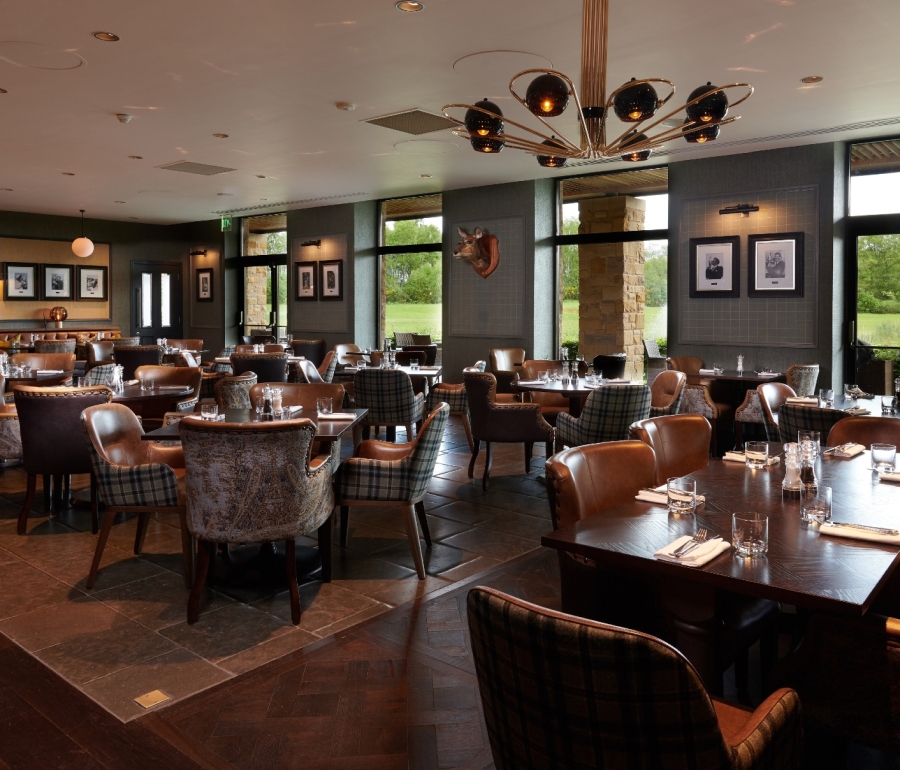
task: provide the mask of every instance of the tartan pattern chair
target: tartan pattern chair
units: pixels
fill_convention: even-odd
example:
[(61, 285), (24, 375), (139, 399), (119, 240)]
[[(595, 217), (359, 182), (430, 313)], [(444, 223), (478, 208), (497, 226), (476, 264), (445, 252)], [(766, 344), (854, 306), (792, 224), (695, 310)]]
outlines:
[(460, 415), (469, 446), (471, 452), (474, 446), (468, 409), (468, 401), (464, 384), (455, 384), (439, 382), (430, 389), (426, 401), (426, 410), (432, 412), (440, 402), (448, 403), (450, 414), (456, 414)]
[(775, 768), (785, 770), (801, 767), (803, 727), (798, 693), (787, 688), (775, 691), (753, 712), (711, 698), (696, 671), (680, 652), (654, 636), (549, 610), (488, 588), (478, 587), (468, 593), (467, 608), (472, 650), (496, 770), (520, 770), (524, 768), (563, 768), (571, 770), (594, 768), (651, 768), (655, 770)]
[(786, 376), (787, 384), (795, 391), (798, 396), (811, 396), (816, 395), (816, 384), (820, 368), (819, 364), (813, 363), (807, 363), (803, 364), (795, 364), (788, 367), (786, 371)]
[(768, 441), (779, 441), (779, 414), (788, 397), (793, 397), (797, 395), (790, 386), (782, 383), (764, 383), (756, 387), (763, 413), (765, 429)]
[(333, 350), (327, 353), (321, 364), (318, 368), (318, 370), (324, 382), (328, 383), (332, 383), (338, 363), (337, 358)]
[(648, 383), (651, 391), (651, 400), (650, 417), (655, 417), (678, 414), (682, 403), (686, 382), (686, 375), (680, 372), (672, 371), (661, 371), (654, 379), (652, 384)]
[(253, 405), (250, 398), (250, 389), (259, 382), (255, 372), (247, 372), (241, 375), (233, 376), (226, 375), (216, 383), (214, 396), (219, 409), (252, 409)]
[(819, 430), (823, 447), (833, 426), (841, 420), (848, 417), (848, 414), (840, 410), (786, 403), (780, 408), (778, 428), (780, 440), (784, 442), (796, 442), (799, 430)]
[(428, 483), (433, 474), (450, 409), (446, 403), (440, 403), (431, 413), (414, 441), (401, 445), (375, 441), (365, 441), (360, 444), (353, 457), (342, 462), (335, 476), (336, 504), (341, 507), (341, 546), (346, 547), (348, 537), (349, 505), (377, 504), (397, 507), (398, 503), (405, 503), (405, 516), (408, 540), (419, 579), (425, 579), (424, 563), (416, 520), (420, 524), (427, 546), (432, 546), (423, 502)]
[(405, 426), (410, 441), (413, 435), (412, 424), (421, 424), (424, 414), (425, 396), (414, 393), (410, 376), (404, 372), (396, 370), (364, 369), (357, 372), (354, 378), (354, 395), (356, 408), (362, 408), (370, 410), (361, 424), (365, 426)]
[(114, 371), (115, 364), (101, 364), (89, 370), (85, 375), (88, 385), (106, 385), (109, 377)]
[(595, 389), (588, 397), (580, 418), (575, 418), (565, 413), (559, 414), (556, 431), (556, 451), (560, 451), (564, 445), (572, 447), (608, 441), (628, 440), (630, 426), (634, 422), (648, 418), (650, 414), (651, 396), (650, 389), (644, 385), (607, 385)]
[[(214, 362), (210, 365), (206, 365), (204, 368), (212, 372), (222, 372), (228, 374), (232, 374), (232, 368), (230, 363), (218, 363)], [(221, 358), (224, 357), (230, 357), (235, 351), (235, 346), (226, 346), (217, 357)]]
[(758, 393), (757, 389), (750, 389), (745, 392), (745, 397), (741, 405), (735, 411), (735, 443), (739, 448), (743, 446), (743, 424), (755, 424), (766, 425), (766, 420), (763, 408)]

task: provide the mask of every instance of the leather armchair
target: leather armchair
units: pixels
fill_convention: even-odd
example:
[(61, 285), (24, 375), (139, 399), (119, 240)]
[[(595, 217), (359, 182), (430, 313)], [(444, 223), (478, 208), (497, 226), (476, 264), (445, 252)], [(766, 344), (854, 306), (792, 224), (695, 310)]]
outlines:
[(727, 382), (708, 380), (698, 373), (703, 366), (703, 360), (695, 356), (679, 356), (669, 358), (669, 366), (671, 370), (683, 372), (688, 377), (679, 413), (690, 413), (702, 415), (709, 420), (711, 427), (710, 451), (714, 456), (718, 455), (717, 433), (720, 420), (727, 421), (733, 416), (734, 410)]
[(630, 432), (633, 439), (641, 441), (651, 447), (654, 451), (656, 462), (655, 485), (665, 484), (668, 478), (684, 476), (707, 466), (709, 462), (709, 446), (711, 427), (706, 418), (695, 414), (661, 416), (636, 422), (631, 427)]
[(136, 368), (149, 365), (158, 366), (162, 365), (163, 347), (155, 345), (140, 345), (136, 346), (115, 347), (115, 363), (123, 367), (123, 380), (134, 379)]
[(651, 394), (651, 400), (650, 417), (658, 417), (666, 415), (674, 415), (678, 414), (682, 401), (687, 378), (683, 372), (671, 371), (662, 371), (654, 379), (650, 386)]
[(287, 371), (288, 355), (283, 353), (242, 354), (237, 352), (231, 355), (232, 370), (235, 376), (250, 371), (256, 374), (259, 382), (283, 383), (287, 382)]
[(294, 339), (291, 343), (293, 355), (298, 356), (302, 356), (313, 363), (317, 367), (322, 364), (326, 354), (326, 341), (323, 339), (299, 340)]
[(486, 443), (486, 453), (482, 487), (487, 490), (492, 462), (491, 447), (492, 442), (513, 443), (524, 443), (525, 455), (525, 473), (530, 472), (533, 445), (537, 440), (545, 443), (548, 458), (552, 453), (553, 427), (541, 417), (539, 404), (516, 403), (498, 403), (496, 395), (497, 381), (493, 374), (467, 370), (463, 374), (468, 403), (474, 445), (467, 475), (472, 479), (482, 440)]
[[(522, 396), (524, 403), (538, 403), (541, 407), (541, 415), (548, 423), (555, 426), (559, 413), (569, 413), (569, 399), (563, 395), (552, 393), (546, 393), (526, 391)], [(541, 371), (556, 371), (560, 365), (558, 361), (544, 360), (525, 360), (518, 375), (518, 379), (527, 380), (537, 380)]]
[(877, 417), (850, 416), (838, 421), (831, 429), (826, 439), (822, 439), (822, 446), (834, 447), (849, 442), (859, 443), (870, 449), (872, 443), (885, 443), (900, 447), (900, 419), (885, 419)]
[[(41, 370), (60, 370), (68, 373), (42, 380), (42, 386), (63, 385), (71, 379), (71, 373), (75, 368), (75, 353), (18, 353), (10, 356), (9, 360), (11, 365), (19, 366), (30, 365), (34, 371)], [(19, 388), (19, 384), (12, 383), (11, 391)]]
[(135, 405), (144, 421), (161, 421), (166, 411), (177, 411), (188, 412), (192, 411), (199, 401), (203, 372), (199, 367), (140, 366), (134, 373), (135, 377), (140, 381), (148, 378), (153, 380), (157, 389), (163, 386), (172, 386), (179, 385), (191, 388), (191, 394), (170, 400), (162, 399), (151, 399)]
[(86, 351), (87, 361), (85, 369), (86, 373), (98, 366), (103, 365), (114, 364), (114, 343), (110, 340), (103, 340), (99, 341), (91, 341), (86, 344)]
[(203, 348), (203, 340), (198, 338), (190, 338), (188, 339), (167, 339), (167, 345), (172, 348), (193, 351), (201, 351)]
[(759, 385), (757, 391), (763, 414), (766, 433), (768, 441), (780, 441), (779, 422), (779, 414), (781, 407), (785, 404), (788, 397), (795, 397), (796, 393), (791, 387), (785, 384), (772, 382)]
[(494, 348), (489, 351), (490, 368), (497, 380), (497, 393), (512, 393), (512, 382), (520, 371), (526, 357), (525, 349), (509, 348)]

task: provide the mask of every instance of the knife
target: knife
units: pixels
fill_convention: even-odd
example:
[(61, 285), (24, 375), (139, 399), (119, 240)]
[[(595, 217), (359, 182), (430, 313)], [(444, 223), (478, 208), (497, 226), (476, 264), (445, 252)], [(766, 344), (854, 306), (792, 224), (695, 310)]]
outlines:
[(895, 536), (900, 535), (900, 530), (878, 527), (869, 525), (865, 525), (853, 523), (833, 521), (826, 523), (826, 526), (842, 526), (876, 533), (891, 536)]

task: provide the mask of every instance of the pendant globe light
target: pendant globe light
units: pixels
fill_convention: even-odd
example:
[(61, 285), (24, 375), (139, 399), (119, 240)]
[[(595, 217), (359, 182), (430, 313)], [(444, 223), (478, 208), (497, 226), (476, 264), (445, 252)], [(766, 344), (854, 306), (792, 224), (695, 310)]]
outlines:
[(87, 258), (94, 252), (94, 245), (91, 240), (84, 236), (84, 216), (85, 210), (80, 210), (82, 225), (82, 233), (81, 237), (75, 239), (72, 244), (72, 250), (75, 255), (81, 258)]

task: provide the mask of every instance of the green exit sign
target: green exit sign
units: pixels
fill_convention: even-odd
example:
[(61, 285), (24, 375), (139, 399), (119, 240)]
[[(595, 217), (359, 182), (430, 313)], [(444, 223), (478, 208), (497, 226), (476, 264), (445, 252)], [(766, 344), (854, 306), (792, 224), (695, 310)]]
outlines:
[(232, 232), (232, 227), (233, 221), (231, 217), (221, 217), (221, 228), (222, 232)]

